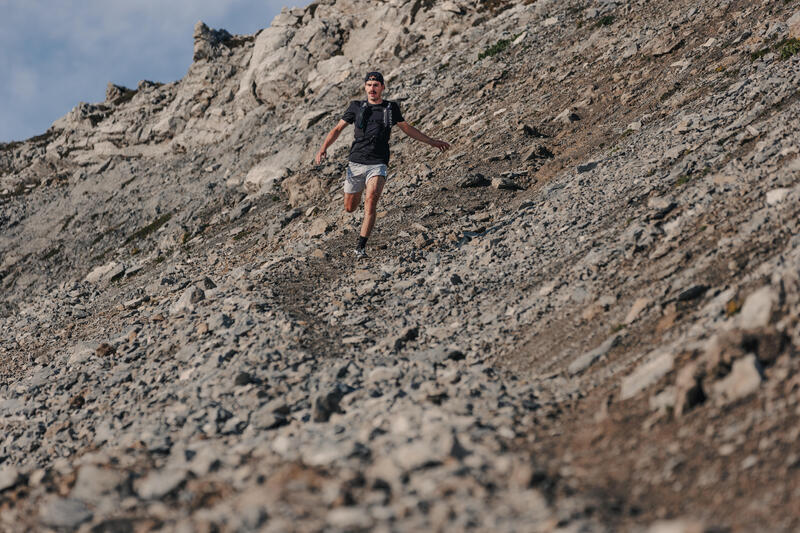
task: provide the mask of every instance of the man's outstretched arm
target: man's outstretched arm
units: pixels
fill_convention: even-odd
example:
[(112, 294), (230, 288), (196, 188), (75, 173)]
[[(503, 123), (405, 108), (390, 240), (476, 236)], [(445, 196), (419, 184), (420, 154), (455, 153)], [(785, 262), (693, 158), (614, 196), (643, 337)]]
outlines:
[(344, 128), (348, 126), (348, 122), (340, 119), (336, 126), (327, 134), (322, 146), (316, 156), (315, 159), (316, 164), (320, 164), (327, 156), (326, 152), (329, 146), (334, 143)]
[(426, 135), (406, 122), (398, 122), (397, 125), (405, 134), (414, 139), (428, 144), (438, 149), (443, 152), (450, 148), (450, 144), (444, 141), (432, 138)]

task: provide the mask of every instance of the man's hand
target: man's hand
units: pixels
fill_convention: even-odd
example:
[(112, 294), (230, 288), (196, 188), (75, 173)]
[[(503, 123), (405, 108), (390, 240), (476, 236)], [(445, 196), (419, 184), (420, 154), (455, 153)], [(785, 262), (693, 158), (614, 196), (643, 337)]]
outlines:
[(431, 139), (430, 145), (438, 149), (442, 152), (446, 151), (450, 148), (450, 144), (444, 141), (436, 139)]
[(336, 141), (341, 132), (349, 124), (345, 121), (340, 119), (336, 126), (329, 132), (315, 158), (316, 165), (320, 165), (323, 160), (327, 159), (327, 148)]
[(450, 144), (444, 141), (432, 138), (426, 135), (406, 122), (400, 122), (396, 124), (405, 134), (414, 139), (428, 144), (438, 149), (442, 152), (444, 152), (450, 148)]

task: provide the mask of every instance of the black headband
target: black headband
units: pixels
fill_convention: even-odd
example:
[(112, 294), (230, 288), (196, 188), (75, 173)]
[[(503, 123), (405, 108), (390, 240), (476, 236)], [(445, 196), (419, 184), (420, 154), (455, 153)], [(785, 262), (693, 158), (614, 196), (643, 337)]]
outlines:
[(365, 82), (370, 81), (377, 81), (384, 85), (385, 85), (383, 76), (381, 73), (376, 71), (372, 71), (372, 72), (367, 73), (365, 77)]

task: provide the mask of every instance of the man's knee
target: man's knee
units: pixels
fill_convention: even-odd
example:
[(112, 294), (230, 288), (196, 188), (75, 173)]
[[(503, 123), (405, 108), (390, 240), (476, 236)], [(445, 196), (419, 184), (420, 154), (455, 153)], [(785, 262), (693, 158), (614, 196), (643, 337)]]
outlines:
[(375, 212), (376, 208), (379, 198), (379, 194), (368, 194), (365, 200), (365, 211), (368, 213)]

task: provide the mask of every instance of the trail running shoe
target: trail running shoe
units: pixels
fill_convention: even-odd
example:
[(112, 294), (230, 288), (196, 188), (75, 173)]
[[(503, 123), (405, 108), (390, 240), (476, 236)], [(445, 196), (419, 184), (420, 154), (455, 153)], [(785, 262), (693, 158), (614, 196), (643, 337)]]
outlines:
[(365, 251), (365, 249), (361, 248), (356, 248), (354, 252), (355, 257), (358, 258), (366, 258), (368, 257)]

